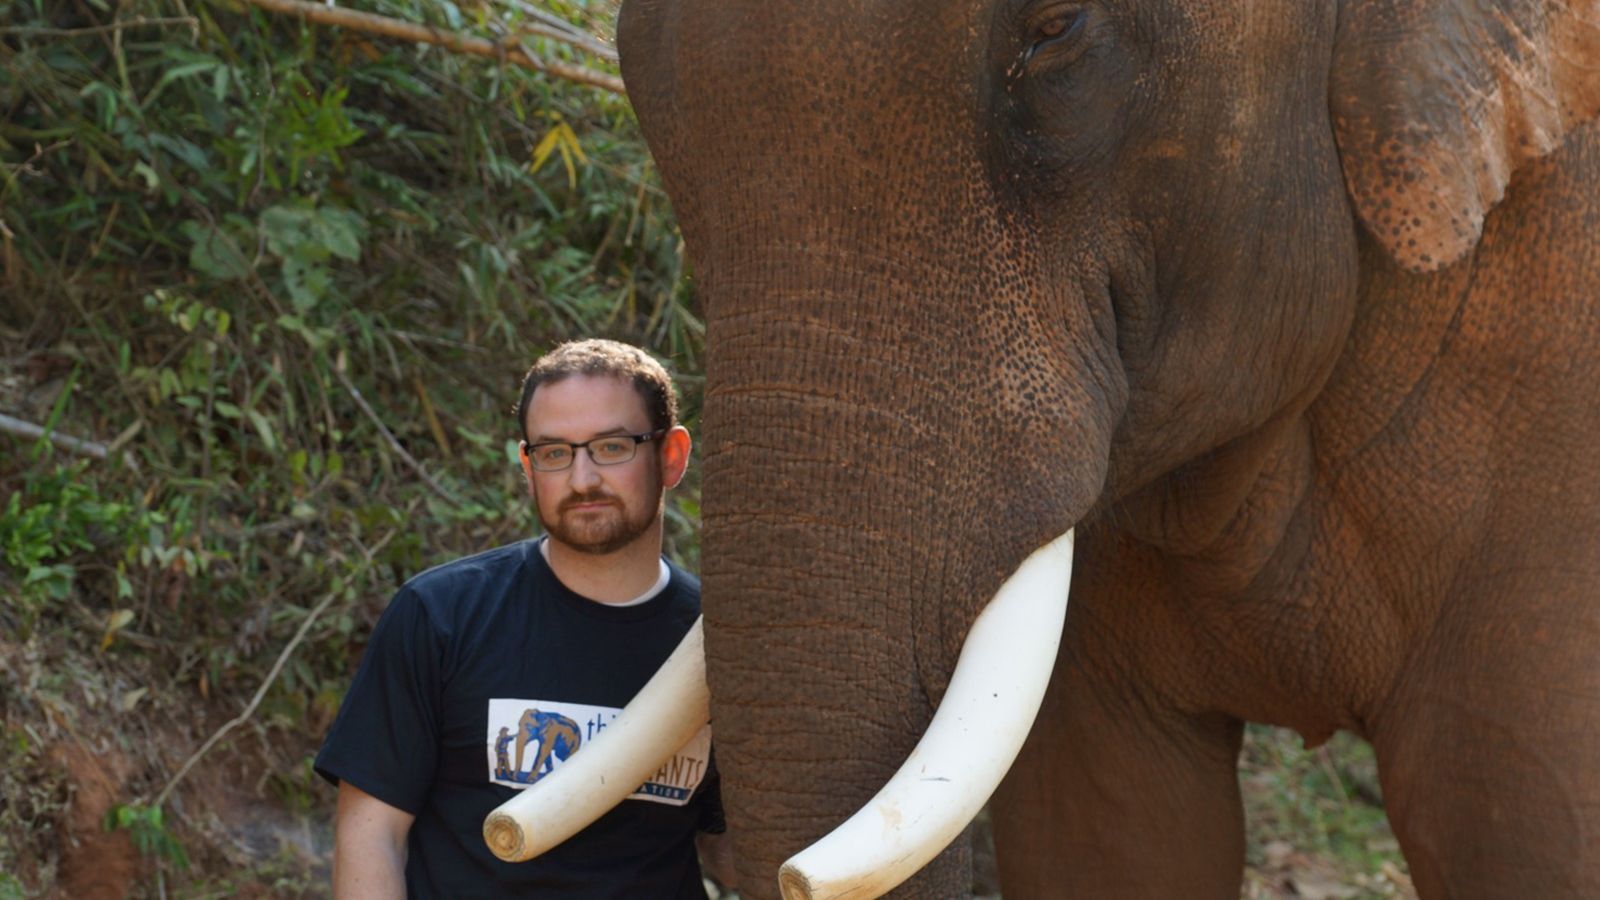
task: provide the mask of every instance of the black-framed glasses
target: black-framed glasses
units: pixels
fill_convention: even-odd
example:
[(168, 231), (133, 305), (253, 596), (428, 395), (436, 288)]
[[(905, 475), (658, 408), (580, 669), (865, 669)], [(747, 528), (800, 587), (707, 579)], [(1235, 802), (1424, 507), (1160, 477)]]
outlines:
[(522, 446), (529, 457), (535, 470), (546, 472), (562, 471), (570, 467), (579, 448), (586, 450), (591, 460), (597, 465), (608, 466), (630, 462), (635, 456), (639, 444), (659, 439), (667, 433), (666, 428), (646, 433), (636, 434), (604, 435), (581, 443), (551, 441), (531, 444), (524, 440)]

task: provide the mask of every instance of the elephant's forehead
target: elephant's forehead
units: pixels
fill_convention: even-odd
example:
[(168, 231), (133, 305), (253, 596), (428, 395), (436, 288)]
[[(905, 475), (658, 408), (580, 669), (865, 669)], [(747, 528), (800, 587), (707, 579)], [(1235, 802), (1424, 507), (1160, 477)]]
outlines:
[[(640, 15), (651, 22), (636, 41), (649, 66), (665, 69), (641, 87), (646, 98), (668, 82), (689, 115), (707, 112), (700, 104), (713, 98), (723, 104), (752, 100), (788, 115), (824, 114), (844, 125), (857, 115), (892, 121), (901, 111), (915, 114), (919, 121), (972, 109), (972, 104), (1003, 88), (995, 73), (1006, 68), (1006, 52), (1023, 49), (1042, 0), (855, 0), (797, 3), (768, 0), (665, 0)], [(1108, 15), (1117, 22), (1117, 41), (1133, 49), (1154, 80), (1202, 85), (1213, 94), (1257, 94), (1308, 66), (1325, 66), (1336, 23), (1336, 5), (1295, 0), (1198, 0), (1194, 2), (1107, 0)]]

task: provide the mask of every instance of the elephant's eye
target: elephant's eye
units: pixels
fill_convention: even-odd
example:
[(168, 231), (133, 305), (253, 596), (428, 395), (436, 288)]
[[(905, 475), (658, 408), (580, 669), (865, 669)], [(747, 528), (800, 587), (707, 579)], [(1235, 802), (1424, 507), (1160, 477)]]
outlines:
[(1040, 53), (1046, 51), (1055, 46), (1066, 44), (1081, 33), (1088, 19), (1087, 9), (1079, 8), (1056, 11), (1035, 26), (1032, 41), (1024, 55), (1023, 64), (1025, 65)]

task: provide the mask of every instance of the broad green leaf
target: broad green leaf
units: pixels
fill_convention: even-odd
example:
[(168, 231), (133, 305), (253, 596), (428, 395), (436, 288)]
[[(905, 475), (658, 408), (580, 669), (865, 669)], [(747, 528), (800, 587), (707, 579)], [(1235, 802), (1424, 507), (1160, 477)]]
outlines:
[(359, 260), (361, 239), (365, 224), (360, 216), (350, 211), (336, 208), (324, 208), (318, 212), (316, 219), (317, 230), (323, 244), (333, 255), (352, 262)]
[(283, 282), (297, 311), (306, 311), (312, 309), (326, 296), (330, 283), (327, 269), (320, 261), (306, 258), (306, 254), (296, 253), (284, 259), (282, 269)]
[(190, 267), (196, 271), (226, 281), (242, 279), (251, 272), (252, 266), (236, 242), (227, 234), (199, 221), (188, 220), (180, 228), (192, 243), (189, 259)]
[(290, 206), (278, 205), (264, 210), (260, 217), (261, 232), (267, 243), (268, 249), (274, 254), (283, 258), (289, 257), (305, 240), (311, 215), (308, 211)]
[(260, 412), (252, 408), (246, 411), (247, 415), (269, 452), (276, 452), (278, 446), (276, 436), (270, 421)]

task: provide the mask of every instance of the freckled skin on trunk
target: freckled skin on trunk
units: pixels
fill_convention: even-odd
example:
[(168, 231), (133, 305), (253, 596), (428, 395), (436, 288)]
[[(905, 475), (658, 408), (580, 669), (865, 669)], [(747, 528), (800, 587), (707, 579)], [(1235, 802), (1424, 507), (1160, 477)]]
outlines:
[[(864, 384), (878, 381), (886, 361), (857, 357), (844, 366), (827, 357), (792, 359), (770, 353), (762, 373), (746, 382), (768, 386), (760, 390), (723, 391), (726, 370), (709, 380), (706, 409), (706, 479), (760, 480), (759, 495), (720, 498), (705, 507), (705, 602), (708, 670), (728, 814), (753, 841), (737, 839), (743, 881), (768, 888), (779, 864), (847, 818), (890, 777), (922, 735), (963, 637), (965, 623), (921, 602), (931, 592), (978, 598), (986, 588), (984, 574), (998, 584), (1012, 564), (975, 535), (936, 559), (914, 551), (930, 541), (926, 523), (965, 520), (980, 529), (1005, 527), (980, 505), (952, 514), (942, 485), (953, 479), (1004, 483), (997, 461), (1026, 470), (1029, 464), (1002, 450), (974, 453), (968, 466), (934, 466), (923, 452), (897, 450), (953, 438), (907, 424), (936, 417), (933, 411), (895, 415), (829, 394), (833, 388), (786, 389), (795, 372), (821, 365)], [(969, 856), (963, 842), (920, 875), (908, 889), (916, 896), (957, 896), (970, 884)], [(860, 434), (872, 435), (864, 460), (840, 457)], [(805, 403), (823, 402), (830, 414), (821, 422), (804, 414)], [(827, 337), (800, 338), (825, 347)], [(1052, 525), (1046, 520), (1035, 528), (1044, 536)]]
[[(1313, 744), (1344, 728), (1374, 742), (1391, 820), (1423, 897), (1600, 897), (1600, 482), (1591, 453), (1600, 432), (1600, 155), (1590, 96), (1569, 69), (1532, 72), (1539, 59), (1578, 59), (1600, 29), (1563, 31), (1580, 12), (1564, 5), (1517, 41), (1470, 42), (1533, 15), (1519, 6), (1478, 31), (1448, 32), (1484, 6), (1372, 0), (1313, 6), (1268, 0), (1125, 4), (823, 2), (628, 0), (618, 28), (625, 78), (688, 240), (707, 323), (704, 610), (712, 715), (744, 895), (774, 897), (777, 865), (846, 819), (894, 773), (930, 719), (974, 615), (1023, 557), (1072, 525), (1079, 527), (1072, 600), (1052, 687), (1028, 745), (992, 805), (1006, 898), (1237, 898), (1244, 847), (1235, 763), (1245, 720), (1296, 728)], [(893, 896), (943, 898), (966, 894), (969, 861), (963, 840)], [(1509, 98), (1465, 112), (1403, 105), (1457, 102), (1463, 85), (1425, 82), (1483, 58), (1471, 96)], [(1530, 83), (1565, 92), (1555, 107), (1504, 93)], [(1463, 211), (1426, 208), (1426, 197), (1465, 196)], [(1480, 150), (1488, 161), (1464, 175), (1455, 163)], [(1483, 147), (1522, 135), (1533, 149)], [(1499, 128), (1489, 116), (1534, 116)]]

